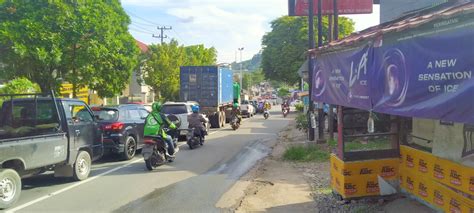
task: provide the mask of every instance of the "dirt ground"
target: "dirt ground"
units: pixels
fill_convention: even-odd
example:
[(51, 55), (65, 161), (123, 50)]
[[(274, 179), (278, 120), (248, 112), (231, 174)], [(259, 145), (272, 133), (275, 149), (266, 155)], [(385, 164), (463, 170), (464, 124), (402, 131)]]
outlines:
[[(410, 199), (399, 196), (383, 199), (365, 199), (349, 202), (338, 200), (332, 193), (330, 186), (329, 162), (324, 162), (298, 163), (285, 161), (281, 158), (288, 146), (305, 145), (306, 138), (305, 133), (299, 131), (295, 128), (295, 124), (293, 121), (285, 130), (280, 133), (278, 143), (273, 147), (273, 151), (268, 157), (261, 161), (245, 175), (227, 192), (223, 196), (216, 206), (227, 212), (414, 212), (421, 213), (434, 211)], [(323, 145), (319, 148), (329, 150), (329, 148)]]

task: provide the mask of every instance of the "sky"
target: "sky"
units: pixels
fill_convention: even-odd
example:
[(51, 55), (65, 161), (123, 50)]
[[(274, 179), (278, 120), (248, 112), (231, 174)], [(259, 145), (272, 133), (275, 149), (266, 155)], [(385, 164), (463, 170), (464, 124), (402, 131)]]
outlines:
[[(271, 30), (270, 25), (271, 21), (288, 13), (288, 0), (122, 0), (122, 5), (132, 21), (129, 30), (136, 39), (147, 44), (159, 43), (161, 39), (152, 37), (161, 34), (156, 27), (171, 26), (172, 30), (165, 30), (164, 34), (169, 38), (165, 42), (172, 38), (185, 45), (203, 44), (207, 47), (215, 47), (218, 52), (218, 63), (230, 63), (236, 60), (240, 62), (240, 53), (238, 49), (243, 47), (242, 60), (248, 60), (261, 50), (261, 39), (263, 35)], [(363, 15), (355, 15), (347, 16), (354, 20), (356, 31), (379, 24), (379, 6), (374, 4), (374, 13)]]

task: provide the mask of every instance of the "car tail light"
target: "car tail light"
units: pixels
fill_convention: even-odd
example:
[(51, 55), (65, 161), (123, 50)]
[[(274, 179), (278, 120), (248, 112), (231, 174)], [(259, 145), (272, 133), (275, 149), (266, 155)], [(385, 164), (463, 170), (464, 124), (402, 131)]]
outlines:
[(104, 130), (119, 130), (123, 129), (124, 125), (124, 123), (120, 122), (116, 122), (114, 123), (108, 124), (104, 126)]

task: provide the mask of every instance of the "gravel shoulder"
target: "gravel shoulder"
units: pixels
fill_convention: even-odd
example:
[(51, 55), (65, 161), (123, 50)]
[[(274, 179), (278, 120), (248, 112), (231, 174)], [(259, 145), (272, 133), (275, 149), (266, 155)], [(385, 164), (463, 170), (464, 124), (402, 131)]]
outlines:
[[(332, 193), (330, 185), (330, 166), (329, 161), (321, 162), (291, 162), (283, 160), (283, 155), (286, 149), (291, 146), (305, 146), (306, 134), (296, 129), (296, 125), (293, 120), (279, 135), (277, 143), (272, 147), (272, 151), (270, 155), (256, 164), (251, 170), (239, 179), (221, 198), (216, 206), (226, 212), (433, 212), (432, 210), (410, 199), (406, 198), (401, 195), (383, 199), (377, 198), (370, 198), (355, 200), (350, 202), (338, 200)], [(325, 145), (317, 145), (319, 148), (331, 152), (330, 148)]]

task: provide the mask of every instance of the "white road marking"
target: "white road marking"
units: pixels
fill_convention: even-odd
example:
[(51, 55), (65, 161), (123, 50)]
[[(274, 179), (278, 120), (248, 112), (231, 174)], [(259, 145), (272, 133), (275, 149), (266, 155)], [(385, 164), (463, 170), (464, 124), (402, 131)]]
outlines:
[[(126, 167), (134, 163), (141, 161), (143, 161), (143, 159), (137, 159), (121, 166), (117, 167), (85, 180), (74, 184), (62, 189), (56, 191), (31, 201), (24, 204), (8, 210), (4, 213), (13, 213), (20, 210), (28, 207), (42, 201), (72, 189), (81, 185), (87, 183), (96, 179), (103, 176), (121, 169)], [(209, 135), (211, 135), (221, 131), (230, 128), (223, 128), (209, 133)], [(245, 122), (251, 119), (244, 119), (246, 120), (242, 120), (242, 122)]]
[(107, 171), (93, 177), (87, 179), (83, 181), (79, 182), (76, 183), (67, 187), (51, 193), (42, 197), (36, 199), (19, 206), (16, 207), (5, 212), (6, 213), (14, 213), (14, 212), (25, 208), (47, 199), (76, 187), (94, 180), (100, 177), (116, 171), (126, 167), (134, 163), (141, 161), (143, 161), (143, 159), (137, 159), (137, 160), (129, 162), (129, 163), (123, 165)]

